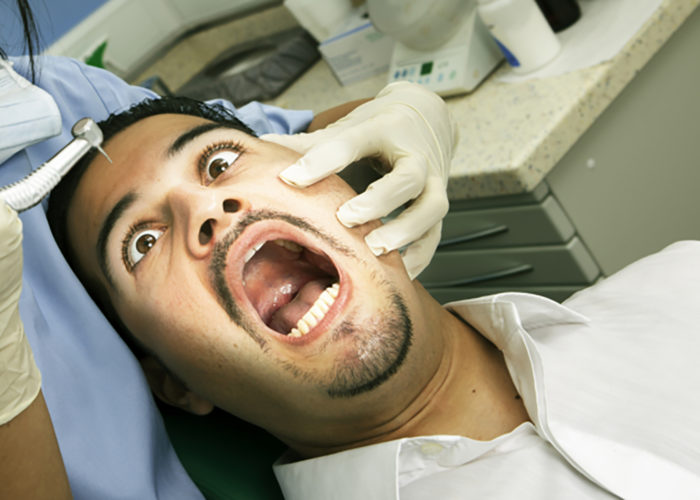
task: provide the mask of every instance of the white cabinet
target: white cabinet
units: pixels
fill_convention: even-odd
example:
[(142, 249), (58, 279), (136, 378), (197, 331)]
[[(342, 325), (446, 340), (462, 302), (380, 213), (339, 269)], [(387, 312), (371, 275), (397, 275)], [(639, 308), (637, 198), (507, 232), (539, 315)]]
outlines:
[(174, 41), (188, 32), (208, 23), (214, 23), (240, 15), (245, 15), (251, 11), (281, 3), (277, 0), (108, 0), (50, 46), (46, 53), (72, 57), (82, 60), (89, 55), (103, 42), (108, 42), (108, 47), (104, 59), (108, 69), (124, 78), (133, 76), (148, 63), (153, 61), (155, 56), (168, 48)]
[(583, 135), (546, 178), (547, 184), (576, 228), (578, 234), (595, 257), (605, 275), (609, 275), (635, 260), (658, 251), (672, 242), (684, 239), (700, 239), (700, 60), (698, 54), (700, 43), (700, 9), (697, 9), (611, 104), (590, 129)]

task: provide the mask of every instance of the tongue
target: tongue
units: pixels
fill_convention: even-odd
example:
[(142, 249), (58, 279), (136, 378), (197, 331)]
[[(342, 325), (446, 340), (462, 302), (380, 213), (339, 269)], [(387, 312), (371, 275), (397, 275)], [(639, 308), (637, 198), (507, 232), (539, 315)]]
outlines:
[(292, 251), (271, 242), (261, 248), (245, 266), (243, 277), (246, 294), (262, 319), (267, 325), (281, 333), (288, 333), (323, 291), (334, 280), (327, 273), (302, 258), (302, 253)]
[(311, 281), (305, 284), (299, 291), (292, 301), (281, 307), (271, 315), (268, 325), (271, 328), (281, 333), (286, 334), (290, 332), (304, 315), (311, 307), (321, 294), (333, 281), (329, 279)]

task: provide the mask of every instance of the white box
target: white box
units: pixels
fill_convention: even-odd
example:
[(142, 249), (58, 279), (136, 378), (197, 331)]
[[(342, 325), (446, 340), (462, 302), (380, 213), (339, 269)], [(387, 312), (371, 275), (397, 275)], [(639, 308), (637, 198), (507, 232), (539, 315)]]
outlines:
[(388, 70), (394, 45), (394, 40), (376, 30), (364, 13), (356, 13), (341, 33), (321, 42), (319, 50), (341, 84), (346, 85), (356, 82)]

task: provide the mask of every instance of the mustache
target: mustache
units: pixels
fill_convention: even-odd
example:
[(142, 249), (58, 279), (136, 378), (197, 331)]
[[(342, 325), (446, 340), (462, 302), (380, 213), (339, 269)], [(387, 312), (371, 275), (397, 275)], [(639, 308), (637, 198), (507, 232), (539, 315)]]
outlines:
[(250, 211), (245, 215), (230, 229), (228, 233), (215, 244), (212, 253), (212, 258), (208, 268), (212, 287), (220, 303), (227, 313), (231, 320), (242, 328), (260, 345), (261, 349), (265, 350), (266, 341), (256, 330), (253, 323), (244, 315), (242, 310), (234, 299), (226, 279), (226, 268), (227, 262), (226, 258), (232, 245), (234, 245), (246, 228), (260, 221), (277, 220), (285, 222), (317, 237), (330, 245), (336, 250), (346, 255), (352, 255), (352, 250), (344, 245), (334, 238), (326, 234), (307, 220), (287, 213), (268, 209)]

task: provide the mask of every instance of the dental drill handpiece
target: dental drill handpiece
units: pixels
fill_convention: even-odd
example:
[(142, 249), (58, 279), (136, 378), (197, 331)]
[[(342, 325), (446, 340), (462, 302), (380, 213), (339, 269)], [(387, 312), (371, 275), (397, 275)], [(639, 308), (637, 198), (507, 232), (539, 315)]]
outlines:
[(97, 124), (91, 118), (82, 118), (74, 124), (71, 130), (74, 139), (46, 162), (22, 179), (5, 187), (0, 188), (0, 196), (10, 207), (19, 212), (29, 209), (39, 203), (59, 182), (62, 178), (92, 147), (96, 148), (112, 163), (109, 157), (100, 146), (103, 140), (103, 135)]

